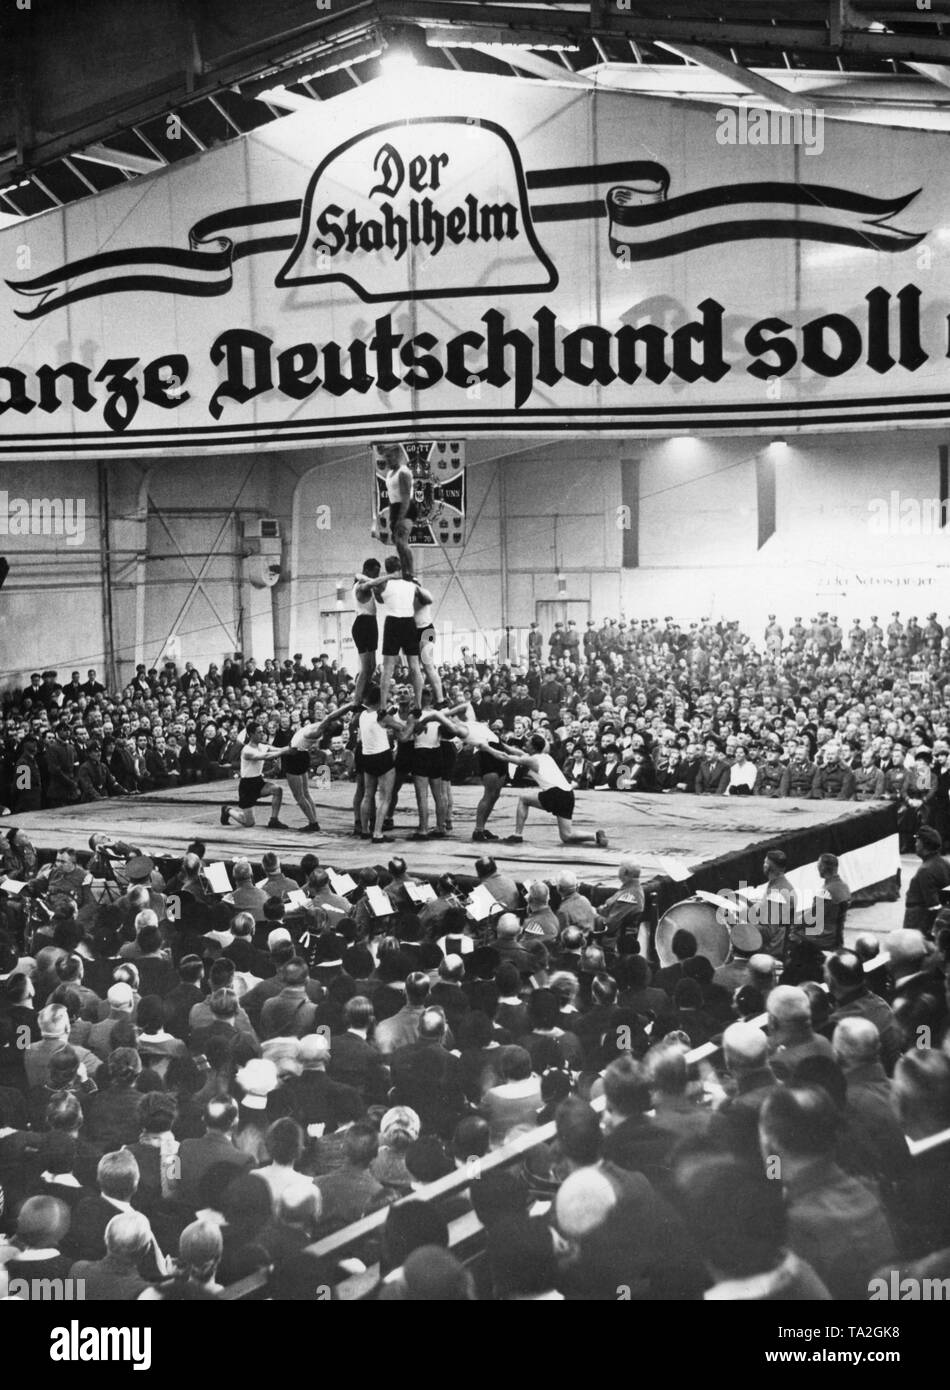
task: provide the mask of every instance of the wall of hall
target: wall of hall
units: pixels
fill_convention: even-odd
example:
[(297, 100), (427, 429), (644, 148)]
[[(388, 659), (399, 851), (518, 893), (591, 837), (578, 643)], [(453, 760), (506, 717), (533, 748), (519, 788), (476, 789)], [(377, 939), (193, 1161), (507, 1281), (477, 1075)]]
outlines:
[[(784, 624), (824, 609), (845, 622), (901, 611), (904, 616), (937, 610), (945, 622), (950, 608), (950, 528), (939, 526), (939, 447), (949, 436), (937, 431), (888, 431), (790, 438), (786, 447), (757, 450), (757, 440), (671, 440), (648, 443), (641, 451), (641, 568), (624, 574), (623, 604), (629, 614), (659, 617), (671, 612), (684, 621), (708, 615), (738, 618), (756, 634), (773, 611)], [(758, 550), (755, 463), (757, 456), (775, 461), (776, 531)]]
[[(940, 430), (791, 438), (783, 451), (751, 439), (468, 442), (468, 519), (463, 546), (417, 551), (419, 571), (434, 592), (446, 656), (467, 644), (494, 651), (506, 625), (521, 633), (536, 616), (549, 629), (563, 577), (569, 616), (623, 616), (735, 617), (756, 634), (771, 611), (786, 623), (824, 608), (840, 617), (938, 612), (943, 622), (950, 613), (950, 544), (925, 503), (938, 498)], [(113, 623), (121, 679), (128, 680), (138, 659), (154, 665), (170, 635), (179, 637), (180, 658), (205, 667), (239, 644), (257, 658), (342, 651), (348, 662), (351, 575), (366, 555), (385, 553), (371, 537), (372, 479), (366, 447), (348, 446), (276, 453), (112, 463), (108, 466)], [(84, 504), (84, 536), (72, 545), (63, 534), (10, 535), (10, 522), (0, 514), (0, 550), (12, 567), (0, 597), (0, 689), (16, 684), (33, 669), (104, 669), (104, 635), (97, 463), (51, 462), (37, 466), (0, 463), (0, 495)], [(277, 518), (283, 538), (280, 581), (272, 591), (250, 585), (244, 524), (263, 515)], [(623, 569), (624, 503), (621, 461), (640, 460), (639, 569)], [(764, 454), (775, 459), (777, 528), (758, 551), (755, 461)]]

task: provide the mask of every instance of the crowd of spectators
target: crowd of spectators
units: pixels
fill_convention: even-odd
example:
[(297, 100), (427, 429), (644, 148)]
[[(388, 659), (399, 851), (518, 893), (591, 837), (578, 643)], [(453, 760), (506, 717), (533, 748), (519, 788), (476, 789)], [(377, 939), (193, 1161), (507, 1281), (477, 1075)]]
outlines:
[[(557, 624), (547, 640), (532, 623), (521, 661), (478, 660), (464, 647), (455, 662), (439, 668), (449, 703), (471, 701), (476, 718), (491, 725), (516, 747), (536, 731), (546, 734), (556, 759), (576, 788), (850, 800), (889, 799), (898, 803), (902, 845), (909, 852), (921, 823), (936, 828), (946, 849), (950, 843), (950, 641), (933, 613), (924, 624), (895, 614), (885, 630), (875, 617), (844, 632), (833, 615), (821, 613), (806, 626), (797, 618), (786, 633), (773, 618), (758, 645), (735, 622), (605, 621), (581, 634), (573, 623)], [(28, 685), (5, 695), (0, 726), (0, 806), (14, 813), (235, 775), (246, 722), (262, 720), (268, 740), (285, 741), (301, 723), (318, 720), (353, 696), (354, 678), (325, 656), (256, 663), (237, 654), (203, 676), (192, 665), (138, 671), (122, 693), (108, 693), (92, 670), (61, 685), (56, 672), (34, 673)], [(311, 763), (332, 779), (354, 776), (354, 722), (328, 727)], [(473, 775), (463, 749), (454, 779)]]
[[(623, 859), (620, 890), (595, 908), (566, 867), (551, 884), (517, 884), (486, 857), (475, 868), (496, 906), (484, 919), (450, 876), (421, 907), (405, 860), (363, 872), (345, 897), (313, 854), (288, 873), (274, 854), (232, 865), (233, 893), (211, 893), (199, 842), (162, 873), (134, 847), (95, 842), (88, 866), (64, 850), (46, 875), (31, 873), (29, 840), (18, 831), (12, 846), (49, 921), (21, 921), (9, 899), (0, 904), (0, 1295), (29, 1299), (46, 1279), (83, 1279), (84, 1300), (270, 1298), (316, 1300), (350, 1295), (387, 1300), (867, 1299), (873, 1278), (950, 1277), (950, 1144), (913, 1155), (909, 1144), (950, 1128), (950, 929), (946, 914), (886, 938), (886, 966), (874, 970), (878, 939), (863, 937), (828, 950), (791, 928), (778, 945), (751, 923), (734, 933), (730, 958), (716, 969), (689, 930), (673, 937), (673, 964), (653, 970), (638, 946), (643, 907), (634, 861)], [(375, 1212), (381, 1224), (331, 1256), (313, 1243)], [(510, 1140), (552, 1125), (515, 1163), (494, 1163)], [(418, 1190), (457, 1173), (451, 1194), (423, 1201)], [(373, 907), (368, 888), (382, 888), (384, 908)]]

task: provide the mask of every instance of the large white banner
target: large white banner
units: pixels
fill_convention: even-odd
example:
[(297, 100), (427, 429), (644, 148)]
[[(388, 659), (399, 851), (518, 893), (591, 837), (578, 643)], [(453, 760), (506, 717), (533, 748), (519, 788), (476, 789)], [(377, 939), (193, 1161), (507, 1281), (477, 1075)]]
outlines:
[(298, 446), (317, 440), (453, 437), (476, 434), (759, 430), (916, 423), (945, 418), (949, 396), (947, 258), (950, 182), (945, 136), (824, 121), (820, 142), (745, 109), (725, 120), (715, 107), (545, 83), (420, 71), (414, 78), (377, 81), (163, 172), (0, 233), (0, 457), (85, 456)]

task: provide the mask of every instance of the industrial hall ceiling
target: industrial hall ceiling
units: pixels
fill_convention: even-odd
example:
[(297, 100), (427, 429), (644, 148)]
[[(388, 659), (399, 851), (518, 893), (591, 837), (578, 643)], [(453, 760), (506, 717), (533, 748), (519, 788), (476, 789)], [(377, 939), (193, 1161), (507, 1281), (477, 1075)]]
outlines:
[(606, 81), (648, 91), (695, 93), (697, 74), (714, 75), (723, 90), (790, 107), (822, 94), (847, 109), (893, 97), (932, 110), (950, 105), (950, 0), (605, 0), (584, 4), (386, 0), (5, 0), (0, 13), (0, 223), (30, 217), (143, 176), (228, 141), (301, 107), (325, 102), (375, 77), (388, 56), (408, 47), (420, 66), (583, 84)]

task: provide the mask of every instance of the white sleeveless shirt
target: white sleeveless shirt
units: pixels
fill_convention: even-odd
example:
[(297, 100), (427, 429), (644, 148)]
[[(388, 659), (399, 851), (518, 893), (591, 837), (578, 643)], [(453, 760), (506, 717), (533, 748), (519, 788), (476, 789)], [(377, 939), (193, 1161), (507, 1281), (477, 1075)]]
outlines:
[(529, 770), (529, 777), (543, 790), (557, 788), (567, 791), (572, 790), (571, 785), (552, 757), (547, 753), (536, 755), (538, 762), (538, 771)]
[(371, 596), (368, 600), (364, 601), (359, 598), (358, 592), (360, 585), (355, 583), (352, 591), (353, 599), (356, 610), (359, 615), (375, 616), (376, 612), (376, 604), (375, 597)]
[(364, 710), (361, 714), (359, 720), (359, 731), (364, 756), (372, 756), (387, 752), (390, 748), (389, 734), (386, 728), (380, 724), (376, 710)]

